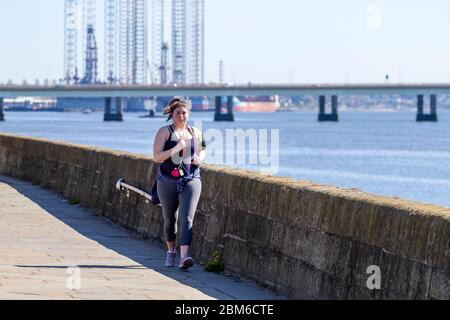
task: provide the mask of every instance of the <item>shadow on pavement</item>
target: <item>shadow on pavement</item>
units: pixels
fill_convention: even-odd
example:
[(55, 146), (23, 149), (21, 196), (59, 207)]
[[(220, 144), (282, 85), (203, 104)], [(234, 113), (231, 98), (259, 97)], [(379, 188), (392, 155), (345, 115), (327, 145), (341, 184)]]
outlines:
[[(146, 269), (151, 269), (165, 276), (197, 290), (213, 298), (220, 300), (238, 299), (243, 300), (258, 300), (287, 299), (284, 297), (278, 296), (251, 283), (237, 281), (223, 275), (205, 272), (198, 264), (188, 271), (182, 271), (177, 268), (168, 268), (164, 266), (165, 252), (161, 243), (142, 239), (103, 217), (96, 215), (90, 210), (80, 206), (73, 206), (55, 193), (29, 183), (4, 176), (0, 176), (0, 181), (7, 184), (28, 198), (56, 218), (83, 236), (95, 241), (100, 245), (136, 262), (136, 265), (100, 265), (96, 264), (90, 265), (83, 264), (75, 266), (83, 269), (100, 268), (133, 270)], [(70, 266), (18, 265), (16, 267), (29, 268), (47, 268), (62, 269), (74, 266)]]

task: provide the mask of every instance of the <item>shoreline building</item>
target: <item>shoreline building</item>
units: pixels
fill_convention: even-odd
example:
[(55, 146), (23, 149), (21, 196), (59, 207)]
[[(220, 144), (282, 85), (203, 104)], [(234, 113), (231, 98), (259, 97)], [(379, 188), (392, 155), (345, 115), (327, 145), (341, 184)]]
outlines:
[(66, 84), (72, 84), (74, 80), (77, 76), (78, 71), (77, 67), (78, 63), (78, 34), (79, 12), (79, 5), (78, 0), (65, 0), (65, 6), (64, 35), (64, 73), (63, 78)]
[(105, 53), (104, 60), (105, 58), (104, 69), (104, 75), (106, 83), (117, 83), (119, 79), (118, 78), (118, 68), (117, 64), (118, 56), (118, 29), (119, 5), (118, 0), (105, 0)]
[(165, 26), (165, 7), (164, 0), (152, 0), (151, 13), (151, 58), (149, 67), (150, 69), (150, 82), (154, 84), (165, 84), (168, 82), (167, 77), (167, 53), (166, 53), (168, 46), (165, 50), (164, 36)]
[[(119, 0), (119, 15), (118, 19), (119, 27), (119, 82), (122, 84), (147, 84), (148, 64), (148, 26), (147, 22), (148, 18), (148, 0)], [(134, 98), (125, 99), (122, 103), (123, 107), (130, 111), (145, 111), (145, 105), (146, 97)]]
[(204, 0), (172, 0), (172, 50), (173, 82), (179, 84), (204, 84), (204, 79), (204, 13), (205, 9), (204, 4)]
[(119, 77), (120, 83), (129, 84), (143, 84), (147, 83), (147, 53), (148, 49), (147, 32), (147, 0), (120, 0), (119, 12)]
[(82, 56), (81, 70), (86, 71), (86, 65), (91, 62), (87, 62), (88, 57), (90, 54), (89, 50), (92, 44), (92, 38), (95, 38), (96, 26), (96, 0), (83, 0), (82, 5), (82, 25), (81, 29), (82, 41), (81, 52), (82, 50), (81, 58)]
[[(204, 84), (205, 46), (204, 27), (205, 29), (205, 4), (204, 0), (172, 0), (172, 57), (172, 82), (175, 84)], [(209, 110), (209, 101), (207, 97), (190, 97), (192, 104), (192, 110), (197, 111), (204, 111)]]

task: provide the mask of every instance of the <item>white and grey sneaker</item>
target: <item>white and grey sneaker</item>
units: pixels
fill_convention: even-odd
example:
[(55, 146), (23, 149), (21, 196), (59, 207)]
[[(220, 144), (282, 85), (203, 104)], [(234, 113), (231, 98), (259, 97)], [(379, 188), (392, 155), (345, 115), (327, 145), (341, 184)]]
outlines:
[(193, 265), (193, 259), (190, 257), (181, 257), (180, 262), (179, 269), (184, 270), (186, 270), (192, 267)]
[(176, 261), (175, 263), (177, 253), (176, 251), (174, 252), (168, 252), (166, 253), (166, 257), (165, 266), (168, 267), (175, 267), (176, 265)]

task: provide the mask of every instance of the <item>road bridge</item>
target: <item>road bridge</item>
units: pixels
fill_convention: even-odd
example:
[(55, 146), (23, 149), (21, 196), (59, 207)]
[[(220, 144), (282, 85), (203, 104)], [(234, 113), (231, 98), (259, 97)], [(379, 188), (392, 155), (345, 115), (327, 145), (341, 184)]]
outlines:
[[(215, 121), (234, 121), (232, 97), (237, 96), (301, 96), (310, 95), (319, 97), (319, 121), (338, 121), (338, 97), (349, 95), (394, 95), (401, 94), (417, 96), (417, 121), (437, 121), (437, 95), (450, 94), (450, 84), (438, 84), (311, 84), (293, 85), (271, 84), (223, 85), (84, 85), (57, 86), (15, 85), (0, 86), (0, 120), (4, 119), (3, 110), (3, 99), (8, 98), (22, 97), (87, 98), (105, 98), (105, 121), (122, 121), (121, 98), (161, 97), (184, 96), (186, 97), (201, 96), (216, 97), (215, 102), (216, 111), (215, 116)], [(430, 114), (424, 114), (424, 96), (430, 96)], [(222, 113), (221, 97), (227, 97), (227, 113)], [(325, 113), (327, 97), (331, 97), (331, 114)], [(117, 99), (115, 111), (111, 109), (111, 99)]]

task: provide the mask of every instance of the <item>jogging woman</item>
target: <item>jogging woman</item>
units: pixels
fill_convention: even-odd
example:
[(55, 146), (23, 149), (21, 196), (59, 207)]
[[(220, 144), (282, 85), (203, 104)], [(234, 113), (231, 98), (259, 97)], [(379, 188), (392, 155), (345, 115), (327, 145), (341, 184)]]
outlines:
[(175, 267), (177, 252), (175, 246), (177, 230), (177, 219), (180, 218), (180, 253), (179, 268), (185, 270), (193, 266), (193, 260), (188, 253), (192, 240), (192, 231), (195, 214), (200, 196), (202, 187), (199, 165), (203, 163), (205, 156), (205, 144), (202, 133), (196, 128), (187, 125), (190, 114), (190, 104), (186, 101), (175, 97), (164, 110), (164, 114), (169, 116), (167, 121), (172, 120), (172, 124), (164, 127), (159, 130), (154, 140), (153, 158), (155, 162), (160, 163), (157, 174), (157, 194), (162, 206), (164, 218), (164, 231), (168, 249), (166, 257), (165, 267)]

